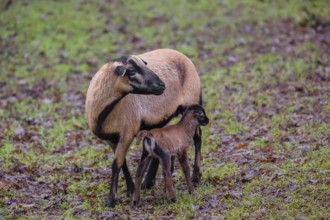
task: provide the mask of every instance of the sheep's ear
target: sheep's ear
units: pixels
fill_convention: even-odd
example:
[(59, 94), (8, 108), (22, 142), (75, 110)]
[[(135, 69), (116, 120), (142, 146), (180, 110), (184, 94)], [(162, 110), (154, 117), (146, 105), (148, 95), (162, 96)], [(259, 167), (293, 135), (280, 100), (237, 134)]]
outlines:
[(125, 64), (129, 58), (128, 56), (122, 56), (122, 57), (111, 60), (114, 62), (119, 62), (123, 64)]
[(125, 67), (120, 65), (119, 67), (118, 65), (115, 69), (115, 74), (122, 77), (123, 76), (124, 76), (126, 72), (126, 68)]

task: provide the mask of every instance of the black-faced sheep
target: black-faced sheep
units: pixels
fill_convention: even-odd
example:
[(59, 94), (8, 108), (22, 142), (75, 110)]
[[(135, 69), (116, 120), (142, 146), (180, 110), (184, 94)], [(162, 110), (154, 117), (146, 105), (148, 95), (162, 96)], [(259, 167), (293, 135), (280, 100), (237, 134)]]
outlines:
[[(112, 164), (112, 174), (110, 192), (107, 205), (111, 207), (115, 206), (119, 173), (122, 167), (126, 181), (127, 187), (127, 194), (130, 195), (134, 190), (134, 185), (127, 166), (126, 159), (126, 155), (130, 145), (134, 137), (139, 130), (157, 128), (162, 127), (184, 110), (186, 106), (201, 103), (201, 95), (200, 80), (195, 67), (191, 61), (184, 55), (174, 50), (168, 49), (160, 49), (136, 56), (132, 55), (114, 60), (104, 65), (94, 76), (90, 83), (86, 97), (86, 115), (89, 127), (97, 137), (107, 141), (114, 152), (115, 158)], [(195, 146), (195, 160), (193, 176), (193, 181), (197, 183), (200, 179), (201, 143), (201, 129), (197, 128), (194, 136)], [(155, 160), (150, 167), (146, 180), (146, 187), (152, 186), (153, 182), (158, 166), (157, 160)]]

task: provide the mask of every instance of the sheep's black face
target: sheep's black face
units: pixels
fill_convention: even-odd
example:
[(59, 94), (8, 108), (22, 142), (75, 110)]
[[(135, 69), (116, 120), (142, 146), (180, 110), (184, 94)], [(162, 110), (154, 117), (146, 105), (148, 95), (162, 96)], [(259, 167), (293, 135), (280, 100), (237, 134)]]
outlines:
[[(116, 68), (118, 69), (117, 75), (120, 75), (124, 77), (127, 77), (129, 85), (133, 88), (129, 93), (140, 94), (148, 94), (159, 95), (163, 94), (165, 89), (165, 85), (163, 81), (153, 71), (147, 67), (147, 63), (141, 59), (137, 57), (133, 57), (127, 60), (126, 67), (122, 66)], [(122, 68), (120, 71), (118, 68)]]
[(165, 85), (163, 81), (150, 69), (149, 69), (145, 63), (137, 63), (133, 60), (129, 60), (127, 64), (127, 76), (129, 80), (130, 85), (134, 88), (133, 89), (132, 93), (139, 94), (149, 94), (160, 95), (164, 92), (165, 88)]

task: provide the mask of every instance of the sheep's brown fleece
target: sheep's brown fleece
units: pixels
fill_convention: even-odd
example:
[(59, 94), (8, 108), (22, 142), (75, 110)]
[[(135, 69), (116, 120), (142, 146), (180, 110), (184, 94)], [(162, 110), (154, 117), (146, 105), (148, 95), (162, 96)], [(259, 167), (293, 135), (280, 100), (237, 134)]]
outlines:
[[(95, 75), (91, 81), (86, 96), (86, 115), (89, 127), (98, 137), (106, 140), (115, 153), (115, 158), (116, 164), (119, 169), (126, 165), (125, 158), (128, 149), (135, 135), (141, 128), (148, 129), (164, 126), (172, 117), (176, 115), (179, 107), (200, 103), (200, 80), (198, 74), (194, 65), (186, 56), (181, 53), (171, 49), (159, 49), (136, 56), (129, 56), (139, 65), (145, 65), (141, 59), (147, 62), (147, 67), (154, 71), (165, 84), (166, 88), (163, 94), (158, 96), (154, 95), (148, 95), (132, 94), (132, 89), (128, 81), (127, 77), (122, 77), (114, 74), (115, 68), (123, 63), (116, 61), (112, 61), (104, 65)], [(100, 122), (99, 115), (106, 112), (105, 119)], [(103, 111), (112, 104), (110, 113)]]
[[(200, 82), (199, 77), (195, 68), (191, 61), (184, 55), (176, 51), (169, 49), (160, 49), (140, 55), (138, 55), (148, 63), (148, 67), (152, 70), (165, 82), (166, 88), (165, 92), (161, 96), (129, 94), (122, 99), (108, 116), (103, 126), (103, 132), (108, 134), (115, 133), (122, 134), (126, 132), (126, 125), (132, 125), (135, 127), (129, 129), (138, 132), (141, 123), (152, 126), (166, 120), (170, 116), (177, 110), (178, 106), (184, 106), (192, 104), (198, 104), (200, 96)], [(114, 79), (120, 77), (113, 74), (114, 68), (119, 64), (116, 62), (106, 64), (96, 73), (91, 82), (86, 97), (86, 113), (89, 126), (91, 130), (95, 131), (97, 118), (107, 105), (122, 95), (122, 91), (129, 90), (129, 88), (125, 88), (126, 82), (117, 81)]]

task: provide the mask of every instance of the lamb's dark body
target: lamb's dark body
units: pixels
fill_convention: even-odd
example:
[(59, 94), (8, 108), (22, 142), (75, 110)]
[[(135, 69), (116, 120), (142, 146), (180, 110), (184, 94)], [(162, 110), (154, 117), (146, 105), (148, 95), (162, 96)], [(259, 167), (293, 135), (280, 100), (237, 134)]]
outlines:
[(187, 153), (189, 147), (193, 141), (193, 137), (197, 128), (201, 125), (207, 125), (209, 120), (202, 107), (198, 105), (194, 105), (189, 107), (178, 124), (173, 125), (149, 131), (140, 131), (137, 135), (137, 144), (140, 143), (141, 138), (143, 138), (143, 153), (137, 170), (135, 182), (135, 187), (133, 197), (133, 203), (134, 205), (138, 203), (140, 199), (140, 193), (142, 178), (152, 158), (158, 158), (162, 166), (165, 183), (169, 199), (172, 201), (176, 201), (173, 185), (171, 171), (171, 167), (174, 157), (178, 158), (186, 179), (189, 193), (192, 193), (194, 189), (190, 176), (190, 172)]

